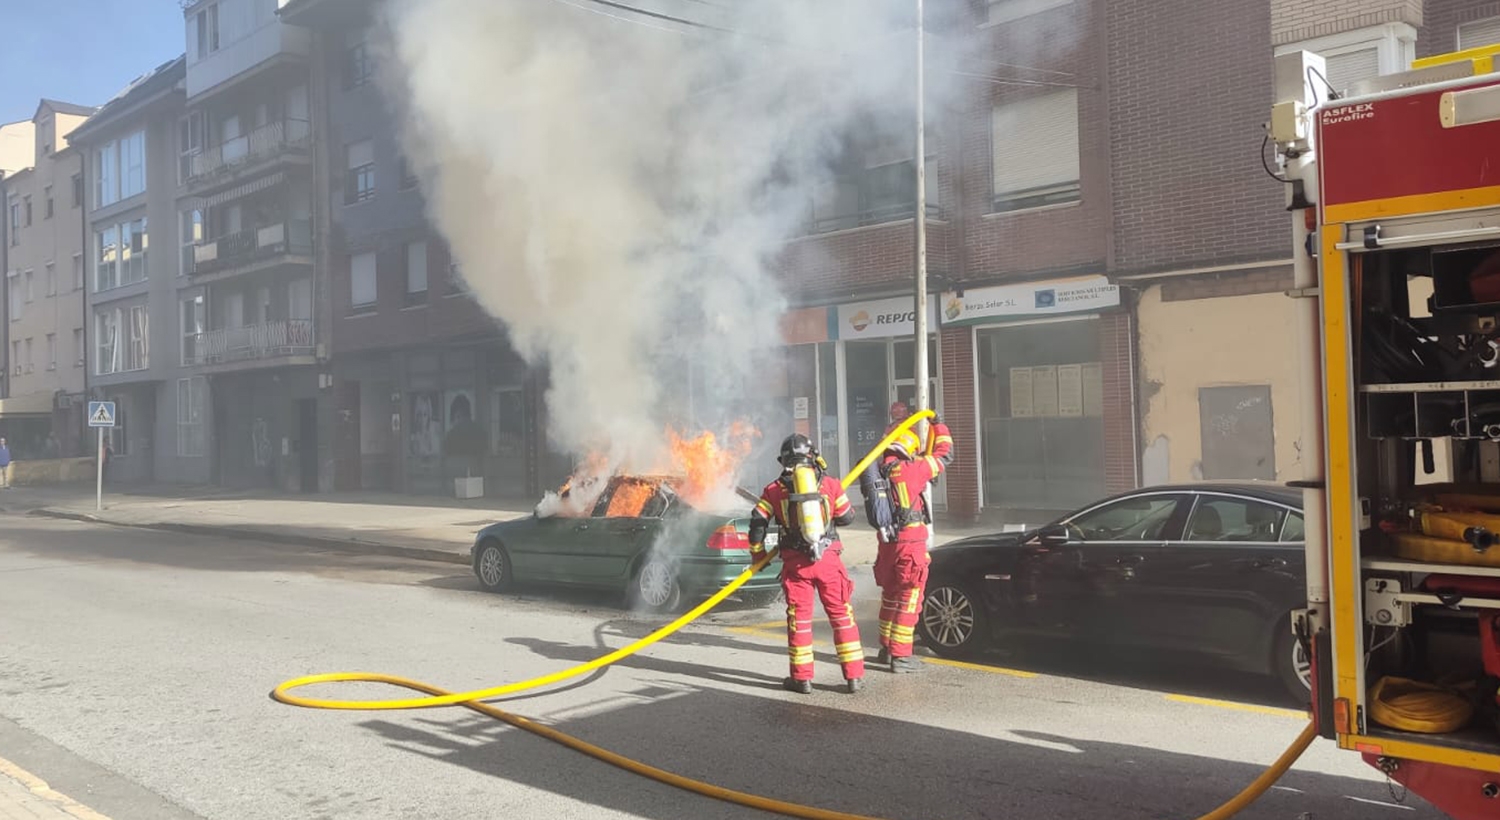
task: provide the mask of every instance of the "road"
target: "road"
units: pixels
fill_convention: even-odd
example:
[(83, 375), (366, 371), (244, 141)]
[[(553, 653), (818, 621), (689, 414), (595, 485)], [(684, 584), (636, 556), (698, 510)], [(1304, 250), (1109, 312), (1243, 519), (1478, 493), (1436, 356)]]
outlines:
[[(411, 676), (454, 690), (477, 688), (557, 670), (643, 635), (660, 622), (623, 613), (608, 599), (532, 591), (506, 597), (480, 593), (462, 567), (20, 517), (0, 516), (0, 756), (111, 820), (202, 818), (762, 818), (770, 815), (658, 785), (460, 708), (381, 713), (302, 710), (275, 703), (266, 694), (282, 679), (321, 671), (364, 670)], [(1304, 720), (1277, 705), (1274, 684), (1146, 662), (996, 658), (994, 665), (929, 664), (921, 675), (898, 677), (871, 671), (867, 691), (853, 697), (833, 691), (840, 679), (820, 624), (819, 689), (811, 697), (784, 693), (785, 655), (776, 609), (720, 611), (646, 653), (544, 693), (518, 696), (501, 706), (660, 767), (728, 787), (881, 818), (1192, 818), (1214, 807), (1247, 783), (1297, 735)], [(1398, 806), (1380, 775), (1321, 740), (1276, 789), (1242, 818), (1440, 818), (1415, 796)], [(856, 574), (863, 636), (873, 644), (875, 602), (869, 575)], [(360, 683), (306, 691), (327, 696), (399, 696), (401, 692)]]

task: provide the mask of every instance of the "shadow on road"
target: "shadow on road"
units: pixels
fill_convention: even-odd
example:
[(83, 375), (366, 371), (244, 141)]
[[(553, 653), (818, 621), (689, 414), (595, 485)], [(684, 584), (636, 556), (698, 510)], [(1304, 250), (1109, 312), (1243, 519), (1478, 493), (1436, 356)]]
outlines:
[[(1066, 732), (990, 729), (992, 736), (848, 712), (816, 705), (818, 698), (769, 697), (648, 682), (640, 689), (539, 718), (554, 728), (669, 771), (729, 788), (826, 808), (886, 818), (1029, 818), (1143, 820), (1196, 817), (1227, 800), (1262, 772), (1261, 766), (1157, 750), (1148, 737), (1133, 745), (1079, 739)], [(649, 818), (746, 818), (767, 816), (653, 783), (479, 715), (405, 721), (369, 720), (360, 724), (398, 749), (603, 808)], [(1366, 818), (1392, 810), (1349, 799), (1391, 800), (1382, 783), (1294, 770), (1241, 819), (1309, 817), (1324, 820)], [(1407, 800), (1416, 810), (1398, 812), (1411, 820), (1439, 820), (1440, 815), (1415, 798)], [(970, 723), (996, 723), (987, 715)]]

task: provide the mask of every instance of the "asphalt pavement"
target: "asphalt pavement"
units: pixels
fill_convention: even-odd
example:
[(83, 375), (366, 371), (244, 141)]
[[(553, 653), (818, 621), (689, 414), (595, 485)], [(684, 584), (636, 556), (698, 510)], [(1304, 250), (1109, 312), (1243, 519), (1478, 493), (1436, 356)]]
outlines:
[[(464, 566), (21, 516), (0, 516), (0, 760), (109, 820), (201, 818), (758, 818), (770, 815), (661, 786), (460, 708), (397, 712), (314, 711), (277, 704), (266, 695), (280, 681), (310, 672), (357, 670), (412, 676), (457, 691), (548, 673), (622, 645), (661, 623), (618, 610), (611, 598), (533, 590), (502, 596), (480, 592)], [(899, 677), (871, 670), (867, 691), (852, 697), (834, 691), (840, 677), (821, 621), (817, 691), (802, 697), (779, 689), (787, 665), (778, 609), (722, 610), (639, 655), (546, 691), (503, 700), (499, 706), (662, 768), (727, 787), (881, 818), (1196, 818), (1254, 778), (1300, 732), (1306, 718), (1280, 701), (1273, 682), (1135, 658), (997, 656), (977, 665), (929, 661), (923, 674)], [(1436, 820), (1441, 816), (1413, 796), (1400, 805), (1378, 772), (1320, 740), (1272, 792), (1240, 817), (1321, 820), (1391, 817)], [(858, 568), (856, 605), (866, 646), (874, 646), (875, 591), (865, 568)], [(307, 693), (343, 697), (405, 696), (399, 690), (343, 683)], [(0, 817), (16, 782), (0, 764)]]

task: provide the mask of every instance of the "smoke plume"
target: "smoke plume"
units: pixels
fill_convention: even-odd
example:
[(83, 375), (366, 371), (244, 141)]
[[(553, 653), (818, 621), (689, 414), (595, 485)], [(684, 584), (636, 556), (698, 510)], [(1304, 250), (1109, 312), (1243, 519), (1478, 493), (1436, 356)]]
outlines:
[[(665, 456), (664, 428), (723, 429), (731, 419), (753, 415), (764, 375), (757, 370), (757, 355), (779, 345), (778, 320), (786, 306), (773, 264), (785, 240), (803, 232), (813, 191), (835, 177), (835, 165), (852, 140), (897, 140), (911, 157), (914, 44), (910, 3), (863, 0), (631, 0), (654, 17), (593, 0), (410, 0), (387, 6), (388, 81), (403, 124), (406, 155), (418, 164), (432, 221), (450, 243), (467, 285), (482, 306), (504, 324), (513, 344), (526, 359), (551, 371), (547, 424), (554, 443), (566, 452), (605, 452), (613, 465), (655, 465)], [(690, 405), (685, 392), (689, 372), (696, 386)], [(788, 430), (766, 430), (777, 441)]]

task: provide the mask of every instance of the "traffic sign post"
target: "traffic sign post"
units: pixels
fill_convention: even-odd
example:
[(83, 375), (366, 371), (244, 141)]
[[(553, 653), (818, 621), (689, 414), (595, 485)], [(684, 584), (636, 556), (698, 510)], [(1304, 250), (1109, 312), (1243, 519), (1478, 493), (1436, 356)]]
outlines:
[(88, 406), (88, 426), (98, 430), (98, 445), (96, 461), (96, 511), (102, 511), (102, 481), (105, 462), (105, 430), (116, 427), (116, 404), (111, 401), (89, 401)]

